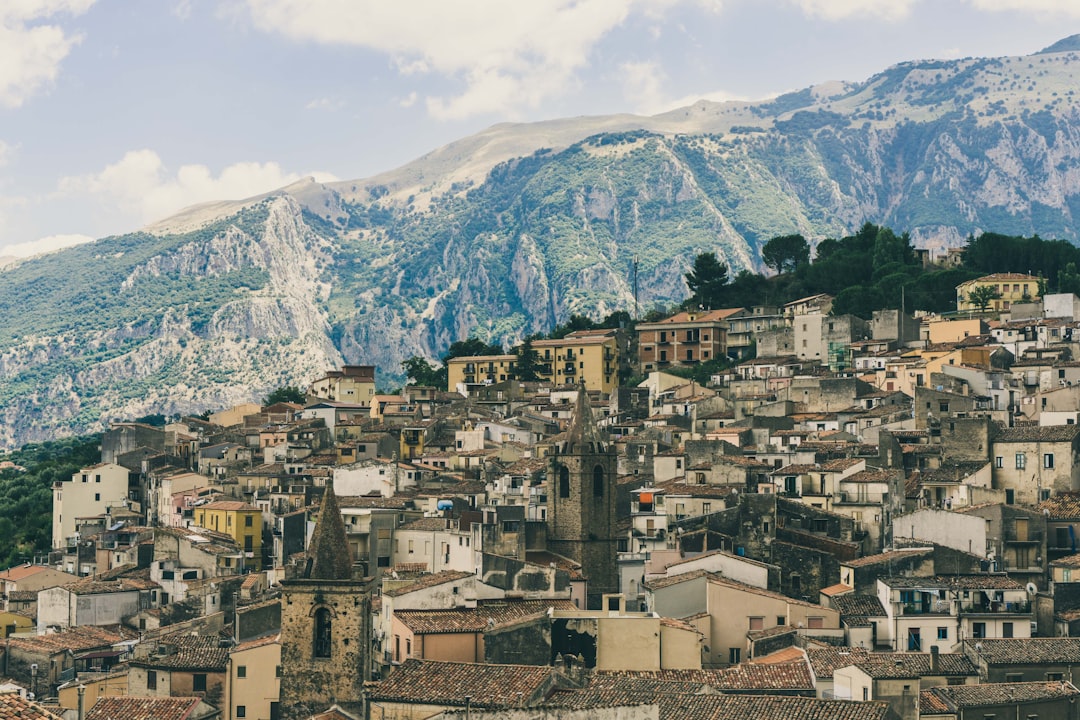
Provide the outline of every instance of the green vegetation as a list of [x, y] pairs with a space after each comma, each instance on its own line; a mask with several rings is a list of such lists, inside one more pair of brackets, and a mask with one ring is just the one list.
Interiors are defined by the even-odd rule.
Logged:
[[0, 496], [5, 499], [0, 505], [0, 567], [5, 568], [17, 563], [32, 560], [35, 554], [47, 551], [51, 544], [52, 484], [67, 479], [80, 468], [98, 462], [100, 458], [100, 437], [93, 436], [27, 445], [19, 450], [0, 456], [0, 460], [14, 463], [17, 467], [0, 470]]
[[302, 389], [296, 386], [282, 386], [271, 391], [264, 399], [262, 405], [267, 406], [282, 402], [287, 403], [291, 403], [306, 404], [307, 400], [306, 392]]

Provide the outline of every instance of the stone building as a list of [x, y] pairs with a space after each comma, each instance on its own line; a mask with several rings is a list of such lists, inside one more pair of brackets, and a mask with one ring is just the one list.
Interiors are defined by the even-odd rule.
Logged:
[[370, 679], [371, 591], [369, 579], [354, 579], [352, 557], [333, 487], [328, 487], [307, 554], [306, 565], [299, 577], [282, 581], [281, 656], [282, 660], [281, 705], [283, 719], [305, 718], [336, 704], [351, 711], [360, 708], [363, 683]]
[[547, 547], [550, 551], [579, 563], [588, 581], [588, 605], [590, 609], [598, 609], [603, 594], [618, 592], [616, 508], [616, 457], [597, 429], [584, 387], [580, 387], [574, 416], [564, 440], [555, 444], [548, 479], [548, 526]]

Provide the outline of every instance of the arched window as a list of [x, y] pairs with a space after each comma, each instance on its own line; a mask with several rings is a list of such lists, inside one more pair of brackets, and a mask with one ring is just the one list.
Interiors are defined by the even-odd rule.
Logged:
[[317, 658], [329, 658], [331, 654], [332, 624], [330, 610], [326, 608], [320, 608], [315, 612], [314, 619], [314, 631], [313, 656]]
[[595, 465], [593, 472], [593, 494], [595, 498], [603, 497], [604, 489], [605, 472], [603, 465]]
[[568, 467], [564, 465], [560, 465], [559, 474], [559, 498], [570, 498], [570, 473]]

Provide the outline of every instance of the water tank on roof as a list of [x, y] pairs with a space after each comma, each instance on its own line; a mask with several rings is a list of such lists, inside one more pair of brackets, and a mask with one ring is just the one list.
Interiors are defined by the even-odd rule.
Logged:
[[453, 508], [453, 504], [452, 500], [446, 499], [442, 499], [437, 502], [437, 509], [440, 511], [449, 510]]

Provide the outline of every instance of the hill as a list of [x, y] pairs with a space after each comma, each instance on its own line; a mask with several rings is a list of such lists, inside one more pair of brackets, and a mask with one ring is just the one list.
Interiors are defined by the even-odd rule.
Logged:
[[499, 126], [448, 145], [394, 171], [363, 180], [323, 184], [305, 181], [256, 198], [195, 207], [130, 235], [112, 237], [0, 268], [0, 447], [98, 430], [110, 419], [203, 410], [263, 396], [270, 388], [305, 382], [342, 362], [376, 364], [387, 385], [398, 381], [401, 361], [415, 354], [437, 357], [452, 341], [471, 335], [505, 343], [552, 327], [574, 313], [598, 317], [632, 306], [631, 268], [636, 257], [642, 310], [684, 299], [683, 275], [698, 252], [715, 250], [733, 270], [760, 268], [759, 247], [772, 236], [799, 233], [814, 241], [848, 234], [868, 221], [909, 232], [918, 245], [943, 248], [985, 231], [1076, 240], [1080, 234], [1080, 125], [1075, 94], [1080, 78], [1080, 54], [1066, 41], [1035, 56], [909, 62], [858, 83], [830, 82], [762, 102], [700, 103], [650, 118], [622, 115]]

